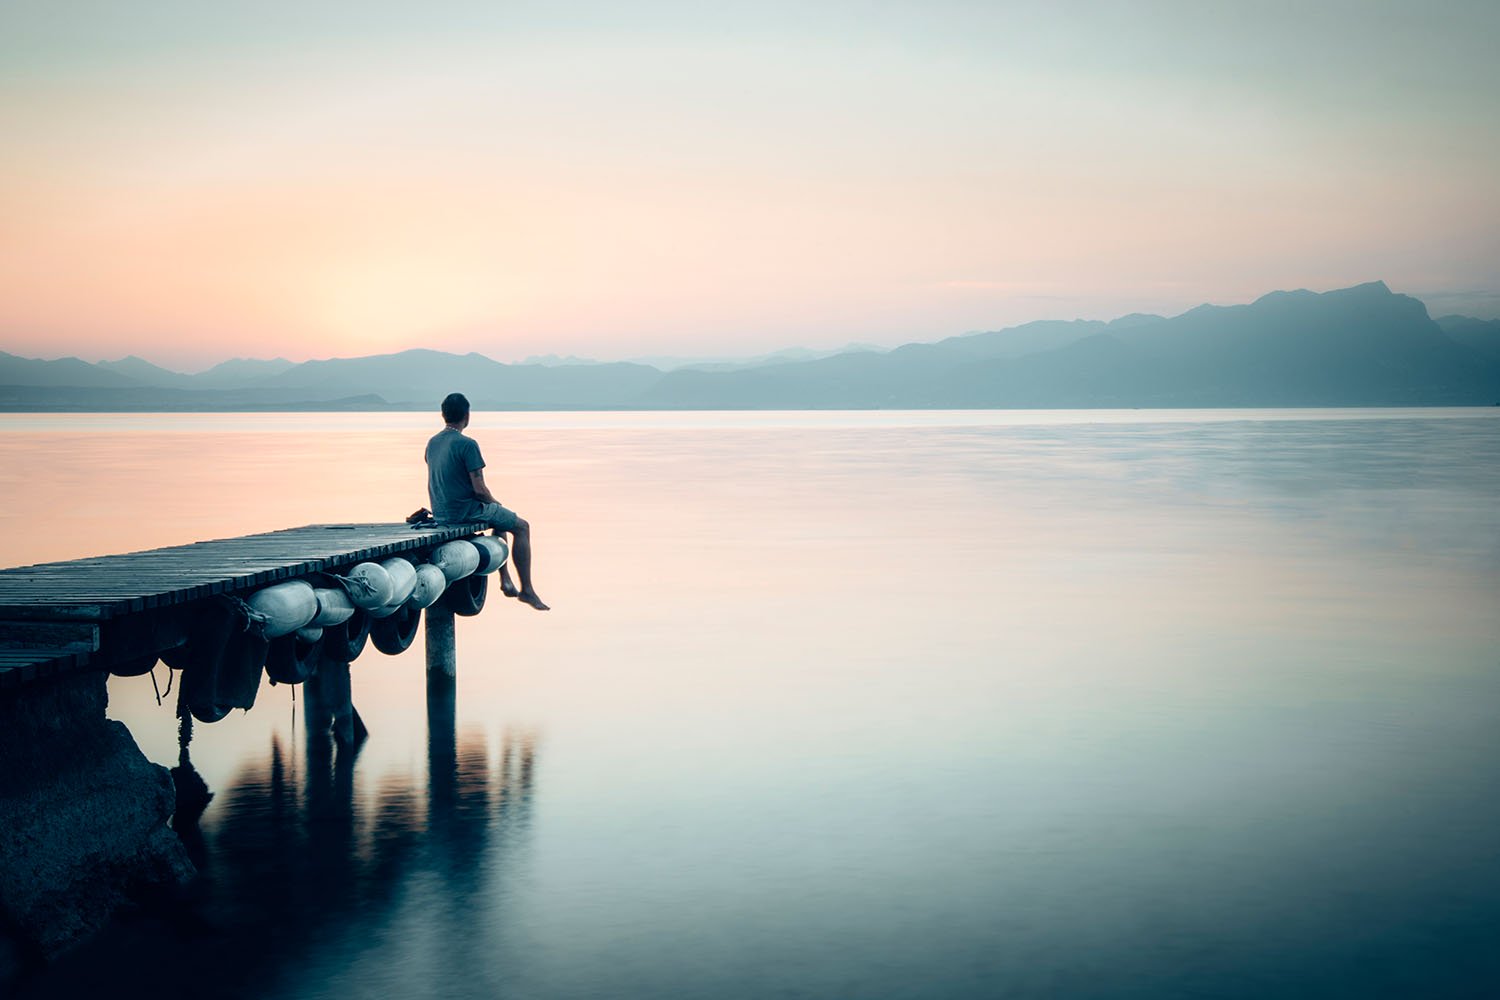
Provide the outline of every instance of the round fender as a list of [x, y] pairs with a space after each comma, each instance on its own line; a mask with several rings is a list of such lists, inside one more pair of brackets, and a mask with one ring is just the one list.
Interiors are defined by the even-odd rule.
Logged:
[[440, 568], [429, 564], [424, 564], [416, 568], [416, 584], [412, 595], [409, 599], [409, 603], [420, 608], [430, 607], [440, 599], [446, 588], [447, 580]]
[[252, 629], [268, 639], [274, 639], [292, 632], [310, 623], [318, 613], [319, 607], [314, 589], [304, 581], [290, 581], [266, 587], [252, 594], [245, 602], [248, 607], [259, 615], [260, 619], [253, 619]]
[[416, 636], [421, 617], [421, 610], [408, 605], [404, 605], [391, 615], [374, 621], [370, 629], [370, 640], [377, 650], [388, 655], [396, 655], [403, 652], [410, 647]]
[[381, 567], [386, 570], [392, 585], [391, 595], [386, 602], [386, 606], [404, 604], [411, 595], [416, 583], [416, 570], [412, 563], [402, 557], [392, 557], [380, 563]]
[[150, 672], [157, 662], [157, 657], [154, 653], [123, 660], [111, 666], [109, 671], [112, 675], [126, 677], [140, 676]]
[[488, 576], [467, 576], [452, 584], [444, 594], [441, 600], [444, 606], [455, 614], [466, 617], [478, 615], [485, 604]]
[[323, 654], [326, 658], [345, 663], [352, 662], [363, 652], [370, 633], [371, 625], [371, 618], [364, 610], [357, 610], [348, 620], [340, 624], [326, 627], [323, 636]]
[[348, 621], [356, 609], [343, 589], [339, 588], [315, 588], [314, 593], [318, 606], [317, 614], [308, 627], [324, 627]]
[[183, 670], [191, 663], [191, 646], [187, 644], [181, 645], [162, 650], [159, 655], [162, 663], [174, 670]]
[[321, 655], [322, 639], [308, 644], [293, 634], [270, 641], [266, 663], [266, 673], [273, 682], [284, 684], [295, 684], [304, 682], [314, 671]]
[[469, 540], [481, 554], [480, 564], [475, 573], [480, 574], [487, 574], [497, 570], [506, 563], [508, 556], [508, 547], [504, 541], [494, 535], [482, 535]]
[[392, 582], [386, 569], [378, 564], [371, 562], [363, 562], [351, 568], [345, 576], [339, 579], [352, 603], [355, 607], [367, 610], [379, 608], [391, 603]]
[[200, 722], [209, 724], [220, 721], [229, 714], [229, 709], [210, 704], [195, 705], [190, 701], [189, 708], [193, 718]]
[[474, 573], [480, 562], [480, 551], [466, 538], [445, 543], [432, 552], [430, 562], [441, 570], [450, 584]]
[[341, 663], [353, 663], [365, 650], [365, 644], [371, 636], [371, 617], [364, 612], [354, 612], [349, 621], [336, 625], [331, 625], [323, 630], [323, 656], [329, 660], [335, 660]]

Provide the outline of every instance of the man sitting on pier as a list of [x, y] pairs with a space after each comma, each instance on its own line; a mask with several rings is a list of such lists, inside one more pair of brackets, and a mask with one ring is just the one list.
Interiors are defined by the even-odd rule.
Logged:
[[441, 409], [446, 427], [427, 442], [424, 456], [428, 467], [428, 487], [431, 510], [436, 521], [451, 523], [484, 522], [490, 525], [496, 535], [511, 534], [511, 552], [521, 584], [518, 592], [505, 565], [499, 571], [502, 592], [509, 597], [515, 597], [538, 610], [549, 610], [533, 589], [531, 577], [531, 549], [528, 522], [500, 504], [489, 491], [483, 476], [484, 462], [477, 442], [462, 433], [469, 423], [470, 403], [463, 394], [454, 392], [443, 399]]

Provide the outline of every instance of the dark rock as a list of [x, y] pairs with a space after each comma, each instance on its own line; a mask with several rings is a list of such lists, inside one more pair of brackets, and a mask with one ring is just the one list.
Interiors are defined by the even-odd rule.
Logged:
[[43, 957], [51, 956], [102, 927], [122, 904], [157, 891], [182, 887], [196, 875], [179, 839], [166, 825], [174, 809], [175, 793], [168, 770], [148, 762], [123, 724], [104, 718], [107, 695], [103, 673], [85, 673], [33, 683], [0, 698], [0, 758], [6, 761], [0, 781], [0, 917], [20, 948]]

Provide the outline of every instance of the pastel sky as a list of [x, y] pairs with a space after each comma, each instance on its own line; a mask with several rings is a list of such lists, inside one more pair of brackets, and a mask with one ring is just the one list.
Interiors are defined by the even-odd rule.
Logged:
[[306, 358], [373, 354], [420, 345], [513, 360], [542, 352], [600, 357], [751, 354], [793, 345], [896, 344], [1044, 318], [1109, 318], [1132, 311], [1178, 312], [1201, 302], [1239, 303], [1276, 288], [1328, 289], [1377, 279], [1427, 300], [1433, 313], [1500, 314], [1500, 2], [1011, 3], [991, 2], [461, 3], [6, 0], [0, 14], [0, 349], [29, 356], [110, 359], [133, 354], [188, 371], [234, 356]]

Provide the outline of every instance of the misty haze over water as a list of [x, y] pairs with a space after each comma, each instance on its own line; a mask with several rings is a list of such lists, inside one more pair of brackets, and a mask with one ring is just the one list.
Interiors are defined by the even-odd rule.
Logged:
[[[1500, 991], [1500, 696], [1500, 410], [474, 414], [491, 486], [534, 524], [538, 583], [555, 609], [544, 617], [498, 601], [458, 626], [459, 685], [453, 706], [424, 707], [421, 642], [398, 658], [368, 652], [353, 666], [354, 700], [373, 734], [356, 758], [336, 756], [305, 732], [288, 688], [264, 688], [254, 710], [197, 730], [191, 758], [215, 794], [200, 822], [203, 881], [183, 914], [139, 914], [23, 986], [22, 997], [148, 988], [163, 996], [667, 996], [1473, 996]], [[395, 520], [423, 501], [421, 452], [433, 415], [388, 414], [20, 415], [0, 416], [1, 563], [14, 565], [328, 521]], [[140, 676], [110, 680], [111, 709], [155, 762], [177, 763], [176, 721]]]

